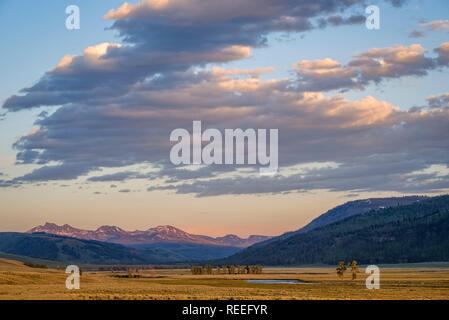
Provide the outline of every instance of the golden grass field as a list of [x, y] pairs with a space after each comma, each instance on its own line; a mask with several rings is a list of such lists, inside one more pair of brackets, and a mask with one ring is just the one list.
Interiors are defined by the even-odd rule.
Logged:
[[[262, 275], [191, 275], [190, 270], [184, 269], [167, 269], [142, 272], [142, 278], [119, 278], [114, 276], [126, 273], [99, 272], [84, 272], [81, 277], [81, 290], [68, 290], [65, 286], [65, 281], [68, 275], [62, 270], [29, 268], [19, 261], [0, 259], [0, 300], [19, 299], [186, 299], [218, 299], [222, 300], [235, 299], [394, 299], [449, 299], [449, 269], [441, 268], [381, 268], [381, 288], [377, 290], [366, 290], [364, 269], [360, 268], [357, 280], [351, 281], [351, 276], [348, 271], [343, 280], [338, 279], [334, 268], [265, 268]], [[310, 284], [261, 284], [247, 283], [245, 279], [296, 279], [312, 283]]]

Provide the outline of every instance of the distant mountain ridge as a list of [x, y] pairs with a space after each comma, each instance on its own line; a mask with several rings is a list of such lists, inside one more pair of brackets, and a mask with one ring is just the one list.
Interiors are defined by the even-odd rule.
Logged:
[[67, 224], [60, 226], [56, 224], [47, 222], [43, 225], [35, 227], [27, 231], [27, 233], [44, 233], [58, 235], [87, 240], [92, 240], [129, 245], [135, 245], [163, 243], [198, 244], [202, 245], [225, 246], [243, 248], [250, 246], [258, 242], [272, 238], [268, 236], [252, 235], [245, 239], [231, 234], [221, 237], [214, 238], [208, 236], [191, 234], [170, 225], [159, 226], [142, 231], [138, 230], [134, 231], [126, 231], [116, 226], [102, 226], [95, 230], [87, 230], [75, 228]]

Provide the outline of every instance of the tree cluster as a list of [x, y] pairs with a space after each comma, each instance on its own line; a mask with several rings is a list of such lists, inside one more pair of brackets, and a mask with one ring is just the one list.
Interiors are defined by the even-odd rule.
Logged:
[[214, 272], [214, 268], [210, 265], [204, 266], [192, 266], [191, 271], [193, 275], [200, 275], [223, 274], [261, 274], [263, 270], [262, 266], [259, 265], [255, 266], [245, 266], [237, 265], [239, 266], [229, 265], [217, 266]]
[[[348, 262], [348, 268], [351, 268], [352, 280], [355, 280], [357, 277], [358, 270], [357, 261], [355, 260], [351, 261], [353, 262]], [[340, 279], [343, 279], [344, 273], [347, 269], [347, 268], [344, 261], [340, 261], [336, 269], [337, 274]]]

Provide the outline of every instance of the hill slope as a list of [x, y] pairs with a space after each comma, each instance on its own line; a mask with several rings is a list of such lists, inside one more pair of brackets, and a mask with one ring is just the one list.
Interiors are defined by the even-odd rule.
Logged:
[[133, 264], [146, 263], [151, 260], [151, 256], [145, 255], [134, 249], [125, 247], [121, 245], [88, 240], [82, 240], [62, 236], [36, 233], [30, 234], [6, 232], [0, 234], [0, 252], [11, 254], [51, 260], [69, 262], [76, 262], [98, 264]]
[[[237, 247], [221, 246], [212, 245], [173, 243], [158, 243], [154, 244], [131, 245], [132, 247], [146, 254], [153, 254], [157, 253], [160, 258], [160, 263], [167, 263], [186, 262], [202, 260], [207, 260], [224, 258], [236, 253], [242, 249]], [[165, 260], [162, 260], [164, 253], [169, 254]]]
[[313, 220], [305, 226], [295, 231], [285, 233], [278, 237], [266, 240], [265, 243], [289, 237], [299, 233], [303, 233], [317, 228], [322, 227], [346, 218], [356, 215], [362, 214], [373, 210], [377, 210], [392, 207], [411, 204], [428, 199], [428, 197], [422, 196], [406, 196], [404, 197], [374, 198], [363, 199], [347, 202], [329, 210]]
[[0, 233], [0, 257], [13, 258], [23, 261], [35, 261], [45, 259], [43, 263], [51, 266], [51, 262], [59, 261], [92, 264], [145, 264], [150, 263], [165, 264], [187, 262], [197, 260], [224, 258], [242, 249], [233, 247], [192, 244], [160, 243], [144, 245], [124, 246], [123, 245], [90, 240], [78, 239], [64, 236], [42, 233]]
[[261, 244], [257, 244], [219, 262], [221, 263], [246, 264], [284, 265], [319, 263], [334, 264], [339, 261], [355, 259], [360, 263], [398, 263], [436, 261], [449, 261], [449, 196], [441, 196], [407, 205], [387, 208], [353, 216], [325, 226], [306, 232], [293, 235], [287, 238], [274, 240]]
[[404, 197], [378, 198], [373, 198], [358, 200], [347, 202], [328, 211], [321, 215], [299, 230], [298, 232], [302, 233], [327, 225], [352, 216], [365, 213], [371, 211], [403, 205], [407, 205], [428, 199], [427, 197], [421, 196], [406, 196]]

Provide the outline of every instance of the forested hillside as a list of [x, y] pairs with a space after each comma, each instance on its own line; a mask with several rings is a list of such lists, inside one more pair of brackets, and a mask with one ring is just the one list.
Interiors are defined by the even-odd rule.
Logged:
[[333, 264], [341, 260], [356, 260], [360, 263], [398, 263], [436, 261], [449, 261], [449, 196], [441, 196], [407, 205], [399, 206], [377, 210], [347, 218], [320, 228], [297, 234], [285, 239], [281, 239], [262, 244], [252, 246], [222, 261], [223, 263], [242, 264], [285, 265], [320, 263]]

